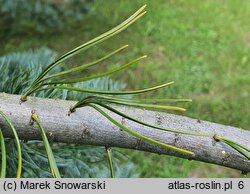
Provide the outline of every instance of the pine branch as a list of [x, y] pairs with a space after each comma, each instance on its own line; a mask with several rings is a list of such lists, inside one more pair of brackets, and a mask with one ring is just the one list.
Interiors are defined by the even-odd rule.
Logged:
[[[0, 93], [0, 110], [8, 116], [16, 129], [20, 139], [26, 140], [37, 139], [42, 139], [37, 125], [30, 125], [31, 113], [33, 109], [37, 112], [50, 141], [96, 145], [100, 145], [108, 147], [120, 147], [147, 151], [160, 154], [164, 154], [216, 164], [229, 167], [247, 172], [250, 172], [250, 160], [222, 141], [215, 141], [213, 136], [217, 135], [235, 142], [239, 142], [246, 147], [250, 148], [250, 131], [237, 128], [189, 118], [170, 114], [133, 108], [115, 106], [116, 109], [139, 120], [162, 127], [194, 133], [201, 133], [210, 134], [211, 136], [205, 137], [182, 134], [177, 134], [148, 127], [125, 119], [110, 112], [107, 113], [128, 128], [135, 130], [134, 131], [146, 136], [174, 146], [194, 152], [193, 156], [183, 154], [142, 141], [126, 133], [114, 125], [97, 111], [89, 107], [84, 107], [69, 115], [68, 112], [70, 106], [77, 102], [71, 101], [57, 100], [31, 97], [27, 102], [19, 104], [20, 96]], [[1, 117], [0, 120], [0, 127], [3, 131], [4, 137], [13, 137], [13, 134]]]

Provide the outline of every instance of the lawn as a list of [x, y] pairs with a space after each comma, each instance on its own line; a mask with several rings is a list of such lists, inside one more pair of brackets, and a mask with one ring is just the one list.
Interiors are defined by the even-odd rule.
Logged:
[[[100, 56], [124, 44], [129, 44], [129, 49], [113, 58], [109, 66], [120, 64], [147, 53], [148, 58], [130, 69], [114, 75], [114, 79], [122, 79], [127, 85], [128, 89], [142, 88], [174, 80], [175, 84], [163, 90], [156, 92], [151, 95], [185, 98], [193, 98], [193, 103], [183, 104], [188, 110], [184, 115], [195, 118], [243, 128], [250, 129], [250, 108], [249, 104], [250, 90], [250, 1], [244, 0], [211, 0], [207, 1], [191, 0], [167, 0], [151, 0], [147, 1], [143, 0], [103, 0], [93, 2], [91, 10], [80, 23], [68, 23], [65, 30], [40, 34], [29, 32], [22, 34], [22, 37], [13, 35], [1, 40], [0, 55], [13, 51], [22, 51], [44, 46], [54, 49], [60, 54], [104, 32], [118, 24], [142, 5], [147, 3], [147, 14], [128, 29], [115, 37], [88, 51], [68, 63], [81, 63]], [[134, 162], [142, 177], [243, 177], [240, 172], [226, 168], [194, 161], [190, 161], [177, 158], [135, 151], [124, 150]]]

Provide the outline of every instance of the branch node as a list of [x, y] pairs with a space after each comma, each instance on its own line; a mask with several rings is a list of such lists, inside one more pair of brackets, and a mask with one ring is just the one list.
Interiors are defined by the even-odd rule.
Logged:
[[180, 135], [176, 133], [173, 135], [175, 136], [174, 139], [174, 145], [177, 145], [175, 144], [179, 142], [178, 141], [182, 140], [181, 139]]
[[122, 125], [125, 125], [125, 119], [126, 118], [122, 117], [121, 122]]
[[90, 130], [88, 128], [84, 128], [82, 132], [82, 138], [84, 138], [90, 135]]
[[27, 96], [23, 96], [25, 95], [21, 96], [19, 104], [20, 103], [21, 104], [22, 103], [26, 101], [27, 101]]
[[76, 109], [74, 105], [73, 105], [71, 105], [67, 114], [68, 116], [72, 115], [70, 114], [76, 111]]
[[36, 116], [37, 118], [36, 111], [33, 109], [31, 112], [31, 118], [29, 122], [30, 125], [32, 126], [34, 123], [34, 116]]
[[157, 112], [156, 117], [156, 121], [157, 125], [161, 125], [162, 123], [162, 118]]
[[230, 156], [230, 154], [229, 154], [224, 151], [222, 151], [223, 156], [222, 159], [222, 164], [223, 164], [227, 163]]
[[219, 135], [215, 134], [213, 137], [213, 139], [215, 142], [219, 142], [221, 138]]
[[69, 111], [72, 113], [76, 111], [74, 110], [76, 110], [74, 105], [71, 105], [69, 109]]

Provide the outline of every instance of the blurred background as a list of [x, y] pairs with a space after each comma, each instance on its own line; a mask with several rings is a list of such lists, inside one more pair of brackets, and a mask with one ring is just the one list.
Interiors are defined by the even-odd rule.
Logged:
[[[125, 44], [131, 46], [126, 51], [118, 54], [111, 59], [109, 68], [118, 65], [142, 55], [147, 54], [148, 58], [136, 65], [111, 77], [125, 84], [127, 89], [138, 89], [174, 80], [175, 84], [165, 89], [146, 95], [153, 97], [188, 98], [193, 99], [193, 103], [181, 104], [189, 110], [183, 114], [190, 117], [238, 127], [250, 130], [250, 108], [249, 104], [250, 90], [250, 1], [246, 0], [162, 0], [48, 0], [0, 0], [0, 56], [13, 52], [22, 52], [47, 47], [61, 54], [110, 29], [121, 22], [143, 5], [147, 4], [147, 13], [144, 17], [120, 34], [112, 38], [68, 61], [66, 65], [78, 65], [97, 58]], [[135, 170], [139, 177], [243, 177], [241, 172], [227, 168], [195, 161], [190, 161], [178, 158], [122, 149], [118, 149], [134, 163]], [[106, 68], [101, 66], [97, 69], [93, 68], [90, 72], [100, 71]]]

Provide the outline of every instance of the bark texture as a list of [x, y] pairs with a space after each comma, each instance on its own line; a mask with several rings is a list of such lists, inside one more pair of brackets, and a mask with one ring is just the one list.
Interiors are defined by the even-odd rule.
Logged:
[[[42, 139], [37, 124], [30, 124], [31, 116], [31, 112], [35, 110], [45, 130], [50, 141], [57, 142], [75, 143], [127, 148], [147, 151], [160, 154], [164, 154], [216, 164], [229, 167], [247, 172], [250, 172], [250, 161], [229, 146], [221, 142], [215, 142], [212, 137], [216, 134], [250, 147], [250, 131], [245, 130], [233, 127], [170, 114], [133, 108], [121, 107], [115, 107], [129, 115], [148, 123], [172, 129], [176, 129], [196, 133], [202, 133], [211, 134], [211, 137], [201, 137], [177, 134], [154, 129], [137, 124], [114, 114], [109, 113], [115, 118], [127, 127], [145, 136], [188, 150], [192, 151], [196, 154], [192, 157], [156, 146], [140, 140], [119, 129], [94, 109], [89, 107], [78, 109], [69, 116], [68, 113], [70, 106], [77, 102], [60, 100], [29, 97], [27, 101], [20, 104], [20, 96], [0, 93], [0, 111], [4, 112], [10, 119], [16, 129], [20, 139], [27, 140]], [[4, 120], [0, 117], [0, 127], [2, 128], [5, 137], [12, 137], [11, 131]]]

